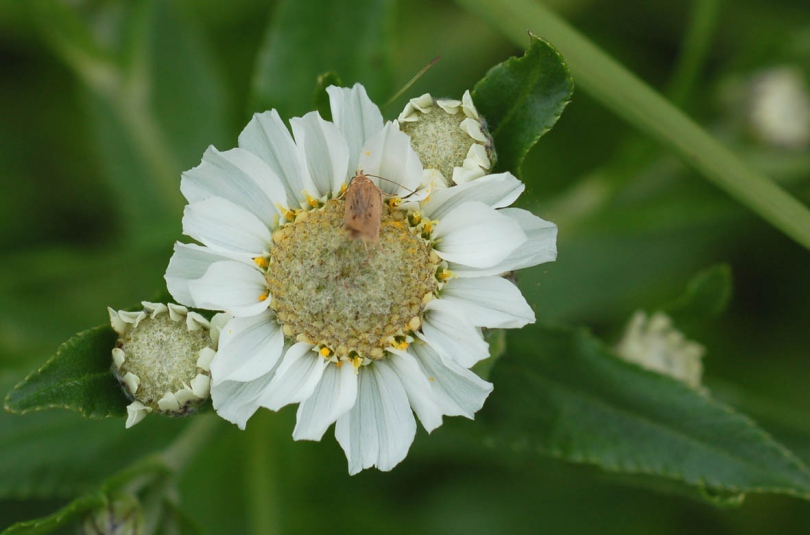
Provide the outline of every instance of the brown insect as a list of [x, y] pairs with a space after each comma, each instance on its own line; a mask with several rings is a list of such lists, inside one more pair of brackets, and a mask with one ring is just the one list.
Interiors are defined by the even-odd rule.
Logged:
[[383, 206], [383, 193], [379, 187], [360, 170], [352, 179], [346, 192], [345, 202], [344, 227], [352, 238], [359, 238], [365, 241], [375, 241], [379, 239]]

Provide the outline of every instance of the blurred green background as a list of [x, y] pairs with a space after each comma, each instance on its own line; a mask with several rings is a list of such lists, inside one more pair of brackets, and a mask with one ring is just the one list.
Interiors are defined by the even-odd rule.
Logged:
[[[4, 393], [75, 332], [107, 321], [106, 307], [123, 308], [160, 293], [173, 241], [180, 238], [183, 201], [178, 188], [181, 171], [197, 165], [207, 145], [229, 149], [253, 112], [276, 106], [284, 117], [304, 113], [301, 96], [315, 95], [316, 74], [336, 69], [344, 83], [363, 82], [381, 104], [437, 54], [442, 59], [383, 114], [394, 119], [408, 98], [424, 93], [457, 98], [498, 62], [522, 52], [494, 29], [451, 2], [423, 0], [369, 2], [368, 20], [340, 20], [351, 0], [333, 2], [338, 21], [288, 2], [249, 0], [64, 1], [60, 2], [0, 0], [0, 385]], [[652, 309], [677, 297], [694, 273], [719, 261], [731, 265], [735, 294], [724, 317], [688, 334], [707, 347], [705, 382], [714, 395], [745, 411], [805, 461], [810, 463], [810, 343], [810, 262], [807, 251], [748, 211], [579, 90], [558, 124], [531, 152], [521, 173], [528, 190], [518, 203], [559, 224], [559, 261], [520, 274], [519, 283], [541, 321], [583, 324], [613, 343], [634, 309]], [[749, 496], [740, 508], [722, 509], [693, 500], [644, 490], [590, 468], [489, 449], [470, 438], [476, 422], [450, 420], [429, 437], [421, 430], [407, 459], [390, 474], [370, 470], [349, 478], [343, 454], [329, 432], [321, 443], [292, 443], [294, 408], [277, 414], [260, 411], [243, 433], [224, 421], [187, 470], [180, 484], [180, 505], [209, 533], [424, 533], [779, 534], [810, 532], [810, 504], [789, 497]], [[769, 174], [805, 203], [810, 202], [810, 150], [807, 142], [781, 147], [758, 135], [750, 117], [757, 79], [770, 69], [788, 66], [810, 87], [810, 12], [806, 0], [638, 1], [553, 0], [548, 3], [597, 44], [677, 104], [756, 168]], [[140, 456], [165, 445], [187, 421], [150, 418], [125, 435], [122, 421], [88, 422], [65, 410], [23, 416], [0, 414], [0, 456], [20, 456], [19, 471], [0, 475], [0, 528], [50, 512]], [[283, 50], [297, 30], [314, 36], [309, 46], [323, 51], [322, 64], [298, 64], [297, 50]], [[339, 56], [347, 40], [362, 41], [372, 53], [362, 59]], [[278, 23], [291, 9], [300, 11], [297, 27]], [[253, 73], [269, 59], [273, 66], [263, 77]], [[69, 466], [69, 481], [48, 476]], [[684, 61], [684, 42], [695, 48]], [[38, 443], [21, 454], [16, 445]]]

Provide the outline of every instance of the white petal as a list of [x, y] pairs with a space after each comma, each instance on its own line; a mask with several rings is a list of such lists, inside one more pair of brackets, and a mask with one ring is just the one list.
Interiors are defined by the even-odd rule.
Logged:
[[140, 422], [148, 413], [152, 412], [152, 408], [148, 407], [137, 401], [135, 401], [127, 406], [128, 417], [125, 426], [128, 429]]
[[254, 267], [245, 264], [232, 261], [221, 261], [212, 264], [201, 278], [189, 282], [188, 286], [197, 307], [212, 310], [221, 310], [236, 316], [252, 316], [260, 313], [268, 307], [269, 299], [260, 300], [260, 296], [266, 294], [266, 284], [263, 275]]
[[411, 406], [425, 429], [430, 432], [442, 424], [442, 413], [427, 378], [420, 368], [414, 357], [407, 352], [392, 349], [388, 350], [393, 353], [387, 361], [379, 362], [374, 365], [387, 364], [395, 371], [406, 391]]
[[245, 149], [261, 158], [265, 163], [282, 182], [288, 200], [299, 206], [305, 199], [302, 192], [305, 187], [295, 144], [287, 128], [284, 124], [277, 111], [273, 110], [254, 114], [251, 120], [239, 135], [238, 142], [240, 148]]
[[356, 83], [351, 89], [333, 86], [327, 88], [334, 122], [343, 134], [349, 149], [349, 158], [348, 173], [354, 173], [356, 169], [361, 150], [368, 139], [383, 128], [383, 119], [380, 110], [369, 98], [363, 86]]
[[320, 382], [314, 393], [307, 399], [300, 404], [297, 413], [297, 421], [293, 434], [294, 440], [312, 440], [319, 441], [329, 426], [353, 407], [357, 397], [357, 375], [353, 366], [349, 363], [342, 363], [340, 367], [330, 363], [326, 368]]
[[382, 191], [390, 195], [405, 196], [416, 191], [422, 181], [423, 169], [418, 156], [411, 146], [409, 137], [404, 133], [398, 130], [393, 123], [387, 123], [384, 128], [366, 142], [360, 155], [357, 169], [372, 175], [377, 175], [373, 179], [379, 186]]
[[297, 343], [286, 352], [273, 380], [260, 400], [260, 404], [268, 409], [276, 411], [289, 404], [301, 402], [310, 397], [313, 393], [320, 380], [328, 361], [315, 352], [311, 351], [313, 345], [304, 343]]
[[255, 215], [268, 227], [272, 227], [278, 212], [277, 205], [288, 206], [287, 199], [282, 182], [271, 168], [257, 156], [247, 150], [236, 148], [222, 153], [211, 147], [206, 151], [200, 165], [182, 174], [181, 191], [190, 203], [202, 201], [210, 197], [222, 197], [246, 209]]
[[424, 205], [423, 211], [430, 219], [440, 219], [462, 204], [471, 201], [477, 201], [482, 202], [493, 208], [499, 208], [511, 205], [524, 191], [525, 185], [509, 172], [485, 176], [468, 183], [462, 184], [443, 190], [435, 191]]
[[185, 244], [177, 242], [174, 247], [174, 253], [170, 260], [165, 276], [168, 290], [176, 301], [185, 305], [202, 309], [194, 300], [189, 289], [189, 282], [201, 278], [212, 264], [217, 262], [231, 260], [232, 256], [213, 252], [209, 248], [194, 244]]
[[202, 399], [208, 398], [210, 391], [211, 379], [208, 375], [198, 374], [190, 383], [190, 387], [193, 393], [197, 398]]
[[451, 263], [449, 269], [460, 277], [476, 277], [496, 275], [556, 260], [557, 250], [556, 246], [557, 230], [556, 225], [544, 220], [525, 210], [514, 208], [499, 209], [499, 213], [504, 215], [517, 222], [527, 237], [527, 241], [499, 263], [487, 268], [477, 268]]
[[441, 299], [456, 304], [463, 310], [472, 324], [479, 327], [496, 328], [520, 328], [529, 323], [534, 323], [535, 317], [533, 310], [526, 301], [519, 289], [512, 282], [500, 277], [481, 277], [479, 278], [458, 278], [450, 280], [441, 291]]
[[250, 212], [225, 199], [218, 197], [211, 197], [205, 200], [186, 205], [183, 218], [183, 233], [216, 250], [252, 256], [258, 256], [270, 249], [271, 233], [268, 227], [257, 217]]
[[450, 416], [460, 415], [472, 419], [474, 415], [483, 405], [493, 386], [479, 377], [473, 372], [462, 367], [450, 360], [444, 360], [427, 344], [416, 342], [409, 348], [415, 356], [420, 367], [428, 379], [436, 400], [443, 414]]
[[318, 112], [311, 112], [300, 118], [293, 118], [290, 122], [295, 138], [303, 168], [314, 190], [311, 194], [319, 198], [327, 193], [338, 194], [342, 185], [346, 180], [348, 172], [349, 148], [342, 134], [335, 124], [322, 119]]
[[479, 361], [489, 356], [489, 347], [478, 330], [467, 320], [463, 310], [453, 303], [440, 299], [436, 299], [427, 304], [421, 332], [416, 334], [429, 344], [441, 355], [465, 367], [469, 368]]
[[275, 374], [275, 369], [249, 382], [227, 381], [211, 386], [211, 396], [214, 408], [219, 416], [237, 425], [244, 430], [248, 419], [253, 415], [260, 406], [258, 398], [267, 391], [268, 386]]
[[272, 311], [267, 310], [256, 316], [232, 318], [221, 331], [218, 350], [211, 365], [212, 382], [216, 384], [226, 381], [236, 381], [245, 382], [254, 380], [274, 368], [284, 349], [284, 338], [281, 328]]
[[366, 468], [374, 466], [383, 471], [389, 471], [405, 458], [415, 435], [416, 425], [405, 390], [395, 373], [387, 366], [378, 366], [378, 361], [360, 369], [358, 379], [358, 399], [351, 411], [338, 419], [335, 430], [335, 435], [346, 455], [349, 462], [349, 473], [353, 475]]
[[436, 253], [445, 260], [473, 267], [484, 268], [492, 266], [504, 260], [526, 241], [526, 237], [517, 222], [480, 202], [474, 201], [459, 206], [442, 218], [436, 226], [434, 236], [441, 239], [435, 247]]

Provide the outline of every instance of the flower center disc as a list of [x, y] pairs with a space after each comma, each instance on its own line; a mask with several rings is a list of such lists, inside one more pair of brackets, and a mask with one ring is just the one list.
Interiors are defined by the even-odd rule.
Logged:
[[299, 213], [295, 221], [277, 230], [272, 237], [276, 246], [272, 251], [266, 278], [273, 308], [288, 337], [326, 347], [341, 357], [355, 353], [360, 356], [375, 359], [383, 358], [385, 348], [393, 345], [396, 338], [407, 336], [420, 327], [423, 300], [437, 288], [435, 274], [438, 263], [416, 228], [412, 228], [403, 212], [384, 206], [379, 241], [367, 242], [351, 238], [342, 226], [344, 215], [344, 200], [332, 199], [320, 210]]

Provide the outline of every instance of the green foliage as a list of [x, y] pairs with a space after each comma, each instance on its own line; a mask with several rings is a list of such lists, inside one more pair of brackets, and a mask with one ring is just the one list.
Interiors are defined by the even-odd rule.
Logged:
[[774, 492], [810, 498], [810, 473], [800, 461], [746, 417], [671, 378], [644, 370], [620, 360], [597, 340], [582, 330], [539, 326], [525, 329], [518, 337], [521, 346], [501, 359], [493, 371], [492, 379], [497, 388], [480, 417], [486, 422], [490, 438], [499, 446], [597, 465], [609, 471], [658, 476], [715, 492]]
[[702, 324], [720, 315], [725, 309], [731, 297], [732, 291], [732, 280], [730, 267], [726, 265], [717, 265], [702, 270], [689, 281], [685, 293], [664, 309], [677, 325], [685, 327]]
[[76, 411], [89, 418], [96, 419], [124, 416], [129, 402], [111, 369], [112, 363], [111, 353], [119, 336], [108, 326], [100, 326], [78, 334], [60, 346], [56, 354], [39, 369], [16, 386], [7, 396], [5, 402], [6, 410], [23, 414], [32, 411], [54, 408], [63, 408]]
[[[110, 474], [121, 470], [140, 457], [166, 447], [173, 437], [185, 428], [188, 419], [149, 418], [132, 429], [125, 429], [123, 419], [90, 420], [76, 414], [59, 411], [42, 411], [21, 416], [0, 411], [0, 449], [3, 453], [0, 457], [0, 499], [37, 499], [73, 497], [96, 487]], [[0, 382], [0, 389], [5, 391], [13, 384], [10, 376], [4, 376]]]
[[70, 526], [77, 523], [78, 519], [93, 510], [107, 507], [108, 503], [104, 494], [99, 492], [76, 499], [68, 505], [46, 517], [17, 523], [2, 532], [2, 535], [38, 535], [51, 533], [62, 527]]
[[337, 73], [333, 72], [328, 72], [318, 76], [313, 100], [314, 104], [314, 109], [318, 111], [325, 120], [332, 121], [331, 109], [328, 94], [326, 90], [330, 85], [342, 86], [342, 83]]
[[[349, 85], [362, 81], [372, 99], [381, 103], [388, 95], [390, 73], [388, 36], [394, 5], [393, 0], [315, 0], [304, 2], [286, 0], [279, 3], [274, 21], [259, 52], [253, 83], [253, 93], [250, 99], [251, 109], [259, 111], [272, 108], [278, 109], [282, 117], [302, 115], [311, 109], [310, 88], [314, 79], [326, 72], [338, 72], [345, 83]], [[301, 24], [301, 20], [311, 20], [310, 24]]]
[[[767, 147], [751, 139], [745, 103], [727, 107], [728, 91], [747, 87], [758, 70], [786, 64], [807, 72], [807, 19], [792, 0], [734, 5], [666, 0], [651, 6], [625, 0], [610, 5], [553, 3], [570, 25], [543, 4], [528, 0], [458, 0], [459, 6], [422, 0], [394, 5], [392, 0], [281, 2], [199, 0], [71, 3], [44, 0], [0, 3], [0, 57], [6, 70], [0, 96], [8, 105], [0, 129], [0, 173], [6, 186], [0, 200], [0, 391], [5, 393], [71, 333], [103, 321], [105, 305], [121, 307], [158, 291], [184, 204], [178, 188], [181, 171], [197, 164], [206, 145], [230, 148], [248, 113], [276, 106], [284, 118], [316, 109], [329, 119], [326, 85], [362, 82], [379, 105], [431, 56], [444, 58], [419, 81], [420, 92], [457, 97], [492, 66], [525, 46], [528, 27], [562, 51], [565, 64], [547, 42], [532, 37], [526, 54], [497, 65], [475, 88], [475, 102], [496, 131], [500, 170], [521, 171], [528, 189], [519, 202], [560, 227], [559, 261], [520, 274], [521, 287], [541, 322], [551, 319], [617, 333], [633, 310], [658, 303], [691, 338], [711, 349], [704, 362], [710, 396], [618, 360], [609, 349], [579, 328], [534, 327], [505, 339], [503, 330], [486, 332], [493, 356], [474, 369], [490, 377], [496, 389], [475, 421], [451, 417], [429, 436], [420, 429], [407, 460], [390, 473], [368, 471], [348, 478], [342, 452], [329, 433], [319, 443], [291, 441], [295, 410], [259, 411], [244, 433], [209, 414], [190, 419], [149, 418], [128, 431], [120, 418], [90, 419], [123, 414], [123, 395], [109, 374], [112, 333], [107, 327], [82, 333], [63, 345], [59, 354], [8, 394], [7, 407], [25, 415], [0, 413], [0, 527], [10, 533], [72, 532], [85, 514], [129, 492], [159, 533], [229, 533], [318, 532], [391, 533], [534, 533], [539, 524], [550, 533], [619, 535], [672, 533], [688, 517], [691, 529], [721, 534], [807, 533], [808, 503], [779, 496], [759, 496], [740, 507], [744, 493], [779, 493], [807, 498], [807, 470], [781, 444], [810, 463], [805, 326], [810, 320], [806, 254], [778, 232], [806, 243], [809, 151]], [[328, 510], [315, 496], [360, 496], [363, 506]], [[570, 95], [568, 65], [580, 90], [563, 120], [553, 124]], [[203, 437], [192, 430], [207, 419], [220, 425]], [[711, 180], [706, 183], [675, 160], [670, 151]], [[755, 220], [748, 210], [762, 214], [778, 231]], [[529, 150], [552, 123], [556, 131]], [[79, 413], [38, 409], [68, 406]], [[729, 307], [733, 267], [736, 297]]]
[[570, 101], [573, 91], [573, 83], [563, 58], [551, 44], [530, 33], [530, 45], [522, 58], [512, 58], [491, 69], [484, 78], [475, 85], [472, 96], [478, 110], [489, 124], [498, 158], [496, 169], [507, 170], [519, 175], [523, 161], [530, 148], [556, 123], [565, 107]]

